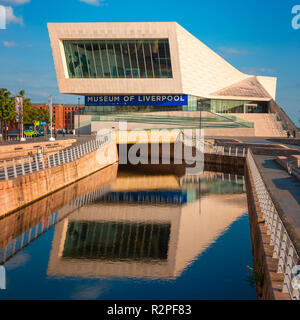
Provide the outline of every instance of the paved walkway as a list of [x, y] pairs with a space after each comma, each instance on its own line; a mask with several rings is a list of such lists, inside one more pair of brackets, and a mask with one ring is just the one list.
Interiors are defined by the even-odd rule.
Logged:
[[275, 160], [275, 156], [255, 155], [254, 156], [257, 162], [261, 169], [261, 173], [268, 188], [272, 195], [273, 200], [276, 201], [282, 210], [281, 215], [288, 223], [294, 232], [297, 237], [298, 243], [300, 243], [300, 182], [293, 176], [289, 175], [287, 171], [280, 166]]
[[[293, 176], [289, 175], [287, 171], [276, 162], [276, 156], [268, 155], [253, 155], [259, 167], [262, 176], [272, 197], [273, 201], [277, 203], [277, 207], [281, 208], [280, 215], [287, 223], [286, 228], [292, 231], [296, 238], [295, 240], [300, 244], [300, 181]], [[300, 146], [292, 145], [274, 141], [270, 141], [271, 138], [263, 137], [238, 137], [230, 139], [234, 139], [244, 143], [248, 143], [277, 144], [285, 145], [294, 150], [300, 150]], [[230, 138], [226, 138], [228, 141]], [[217, 139], [222, 139], [222, 137]]]

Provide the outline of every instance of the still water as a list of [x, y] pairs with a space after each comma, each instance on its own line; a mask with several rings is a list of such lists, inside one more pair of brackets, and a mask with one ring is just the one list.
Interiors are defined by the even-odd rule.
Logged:
[[252, 265], [251, 246], [244, 181], [243, 177], [216, 172], [206, 171], [201, 175], [192, 177], [173, 172], [162, 174], [119, 168], [113, 165], [89, 177], [0, 220], [0, 263], [6, 268], [6, 290], [0, 290], [0, 299], [256, 299], [256, 291], [247, 280], [249, 273], [246, 265]]

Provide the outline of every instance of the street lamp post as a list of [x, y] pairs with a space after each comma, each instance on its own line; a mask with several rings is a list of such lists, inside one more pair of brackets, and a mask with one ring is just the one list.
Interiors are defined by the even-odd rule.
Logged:
[[18, 115], [19, 125], [19, 129], [20, 133], [19, 134], [21, 143], [22, 142], [26, 141], [26, 140], [24, 136], [23, 123], [23, 97], [16, 97], [15, 100], [16, 108]]
[[49, 141], [55, 141], [55, 138], [53, 136], [53, 130], [52, 115], [52, 96], [50, 96], [49, 109], [50, 125], [50, 136]]

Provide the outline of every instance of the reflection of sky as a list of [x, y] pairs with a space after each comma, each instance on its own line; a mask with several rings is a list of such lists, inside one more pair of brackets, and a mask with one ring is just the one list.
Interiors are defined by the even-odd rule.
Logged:
[[7, 271], [7, 291], [0, 291], [0, 299], [111, 299], [256, 299], [256, 293], [255, 288], [251, 288], [245, 280], [248, 274], [246, 266], [252, 264], [251, 247], [248, 220], [248, 216], [244, 215], [232, 224], [230, 228], [220, 237], [204, 252], [191, 263], [178, 278], [171, 280], [157, 280], [159, 281], [122, 278], [117, 278], [100, 280], [96, 279], [69, 278], [61, 279], [51, 278], [46, 275], [54, 228], [29, 246], [23, 252], [32, 256], [25, 265]]
[[30, 255], [27, 253], [23, 251], [23, 252], [18, 253], [16, 256], [12, 257], [9, 261], [5, 263], [5, 268], [8, 270], [12, 270], [26, 265], [26, 264], [30, 258]]
[[71, 295], [71, 299], [74, 300], [94, 300], [98, 299], [104, 294], [107, 289], [107, 286], [105, 285], [100, 281], [95, 283], [95, 281], [91, 281], [91, 285], [88, 284], [84, 285], [78, 285], [78, 286], [74, 288], [74, 292]]
[[[249, 230], [248, 215], [243, 213], [246, 205], [240, 196], [231, 193], [242, 193], [242, 185], [215, 179], [210, 180], [206, 179], [199, 184], [205, 188], [205, 197], [201, 196], [202, 204], [206, 205], [208, 209], [213, 208], [218, 215], [210, 214], [210, 210], [205, 211], [209, 219], [202, 222], [204, 238], [209, 240], [204, 249], [184, 256], [183, 260], [189, 258], [176, 278], [154, 280], [150, 278], [137, 278], [115, 277], [99, 279], [88, 279], [83, 276], [59, 278], [47, 276], [50, 255], [55, 227], [51, 229], [34, 241], [5, 264], [7, 271], [7, 291], [0, 291], [0, 299], [158, 299], [256, 299], [255, 288], [250, 288], [245, 279], [249, 273], [246, 266], [252, 264], [251, 244]], [[228, 201], [237, 212], [234, 220], [229, 220], [225, 227], [220, 223], [225, 214], [232, 214], [222, 209]], [[176, 216], [176, 212], [171, 208], [178, 208], [173, 202], [172, 207], [160, 206], [167, 211], [159, 211], [159, 206], [152, 205], [155, 215], [164, 214]], [[194, 217], [186, 210], [185, 215], [181, 209], [177, 210], [182, 223], [184, 217], [191, 219], [185, 221], [195, 221], [194, 227], [199, 216]], [[199, 231], [199, 227], [186, 229], [191, 234], [181, 233], [181, 241], [186, 240], [195, 232]], [[149, 204], [139, 204], [132, 207], [137, 213], [145, 208], [149, 208]], [[195, 243], [195, 249], [199, 243], [188, 241], [181, 242], [181, 249], [187, 250], [191, 243]], [[82, 247], [90, 246], [95, 243], [99, 247], [99, 242], [96, 236], [96, 241], [81, 242]], [[220, 227], [214, 238], [209, 238], [211, 230], [216, 226]], [[190, 205], [194, 204], [197, 197], [192, 193]], [[120, 213], [125, 214], [123, 204], [114, 204], [120, 207]], [[96, 209], [96, 217], [102, 205], [98, 201]], [[216, 208], [214, 201], [219, 198], [223, 200]], [[172, 192], [186, 193], [187, 189], [169, 191]], [[143, 241], [147, 238], [147, 228], [144, 228]], [[188, 186], [189, 190], [195, 190], [199, 185]], [[177, 244], [176, 251], [179, 256], [179, 239]], [[97, 234], [93, 228], [90, 236]], [[133, 233], [133, 238], [138, 240], [138, 236]], [[116, 243], [116, 232], [112, 240]], [[210, 199], [209, 193], [216, 195]], [[218, 216], [220, 221], [213, 222]], [[79, 224], [79, 232], [83, 230]], [[72, 261], [76, 267], [76, 260]], [[202, 212], [201, 218], [206, 215]], [[100, 227], [103, 223], [98, 223]], [[219, 195], [224, 193], [228, 195]], [[165, 198], [170, 200], [169, 196]], [[241, 216], [236, 220], [237, 216]]]

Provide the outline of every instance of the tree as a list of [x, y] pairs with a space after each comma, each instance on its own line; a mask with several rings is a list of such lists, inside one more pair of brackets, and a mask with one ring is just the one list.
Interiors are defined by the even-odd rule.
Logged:
[[46, 105], [45, 107], [40, 109], [33, 106], [32, 107], [31, 101], [29, 98], [25, 98], [25, 91], [21, 90], [19, 93], [20, 96], [23, 97], [23, 124], [34, 124], [35, 121], [44, 122], [48, 123], [49, 121], [49, 112]]
[[[23, 124], [31, 125], [35, 123], [35, 121], [44, 122], [49, 123], [49, 113], [48, 106], [45, 105], [44, 107], [40, 109], [35, 107], [31, 105], [31, 99], [25, 97], [25, 90], [21, 90], [18, 95], [23, 98]], [[16, 121], [15, 102], [15, 97], [11, 96], [11, 94], [6, 88], [0, 88], [0, 112], [1, 128], [3, 128], [3, 123], [4, 121], [5, 131], [4, 137], [7, 137], [7, 129], [6, 131], [8, 121]]]
[[[14, 97], [12, 97], [10, 92], [6, 89], [4, 88], [0, 88], [0, 112], [1, 128], [4, 139], [8, 138], [7, 137], [7, 123], [8, 121], [12, 121], [16, 119], [15, 106]], [[3, 135], [3, 121], [5, 127]]]

